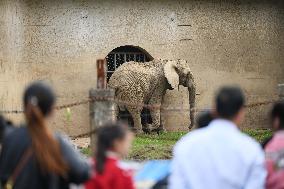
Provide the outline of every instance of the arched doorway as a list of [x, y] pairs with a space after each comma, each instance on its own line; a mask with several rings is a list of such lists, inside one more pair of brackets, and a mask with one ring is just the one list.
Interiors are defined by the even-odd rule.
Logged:
[[121, 65], [126, 62], [132, 61], [141, 62], [147, 62], [153, 60], [153, 57], [147, 52], [143, 49], [139, 47], [127, 45], [125, 46], [121, 46], [114, 49], [106, 56], [107, 66], [107, 81], [108, 81], [114, 71]]
[[[121, 65], [126, 62], [132, 61], [141, 62], [147, 62], [153, 60], [153, 57], [145, 50], [141, 48], [136, 46], [127, 45], [125, 46], [121, 46], [114, 49], [106, 56], [107, 67], [107, 71], [106, 78], [107, 76], [107, 81], [109, 81], [109, 79], [116, 69]], [[119, 114], [118, 119], [129, 122], [129, 125], [133, 126], [133, 121], [128, 111], [120, 111]], [[141, 114], [141, 118], [142, 124], [150, 123], [152, 122], [149, 110], [145, 108], [144, 108]]]

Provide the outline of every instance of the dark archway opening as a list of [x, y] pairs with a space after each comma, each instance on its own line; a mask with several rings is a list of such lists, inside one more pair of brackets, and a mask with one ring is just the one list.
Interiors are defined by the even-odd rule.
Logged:
[[[121, 65], [126, 62], [132, 61], [141, 62], [147, 62], [153, 60], [153, 58], [148, 52], [143, 49], [139, 47], [135, 46], [125, 45], [127, 46], [121, 46], [114, 49], [106, 56], [107, 68], [107, 73], [106, 78], [107, 76], [107, 81], [109, 81], [109, 79], [116, 69]], [[121, 120], [128, 122], [129, 125], [133, 126], [133, 120], [128, 111], [127, 110], [125, 111], [119, 111], [118, 119]], [[151, 118], [149, 109], [145, 108], [144, 108], [141, 114], [141, 121], [143, 125], [144, 125], [148, 123], [152, 123], [152, 119]]]

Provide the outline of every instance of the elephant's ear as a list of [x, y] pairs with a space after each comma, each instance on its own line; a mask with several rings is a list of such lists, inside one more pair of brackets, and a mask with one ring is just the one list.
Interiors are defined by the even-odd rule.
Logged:
[[164, 65], [164, 72], [166, 79], [167, 77], [168, 82], [171, 86], [174, 89], [178, 88], [179, 82], [179, 76], [176, 70], [177, 68], [176, 63], [172, 62], [174, 61], [170, 61]]

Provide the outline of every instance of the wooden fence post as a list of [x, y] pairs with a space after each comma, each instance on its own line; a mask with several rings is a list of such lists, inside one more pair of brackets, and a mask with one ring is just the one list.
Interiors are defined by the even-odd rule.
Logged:
[[284, 100], [284, 84], [278, 84], [278, 93], [280, 100]]

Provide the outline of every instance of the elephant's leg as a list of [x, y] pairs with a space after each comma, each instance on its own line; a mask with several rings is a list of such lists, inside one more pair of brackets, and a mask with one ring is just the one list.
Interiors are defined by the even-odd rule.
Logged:
[[150, 107], [151, 105], [154, 106], [150, 109], [150, 113], [152, 120], [152, 124], [148, 124], [147, 126], [150, 131], [157, 131], [161, 129], [162, 129], [161, 120], [161, 113], [160, 109], [161, 105], [162, 97], [159, 93], [157, 95], [153, 95], [149, 102]]
[[116, 105], [114, 107], [114, 115], [117, 121], [118, 119], [119, 121], [119, 107], [120, 106]]
[[195, 120], [195, 115], [196, 103], [195, 105], [196, 97], [196, 87], [194, 82], [193, 82], [191, 87], [189, 89], [189, 95], [190, 111], [190, 123], [191, 121], [189, 128], [190, 129], [194, 128]]
[[160, 112], [160, 108], [156, 109], [154, 109], [150, 110], [150, 112], [152, 120], [152, 124], [151, 124], [149, 129], [152, 131], [155, 130], [153, 131], [163, 130], [161, 123], [160, 125], [161, 117]]
[[142, 132], [141, 116], [140, 116], [141, 114], [141, 110], [136, 108], [130, 107], [127, 108], [133, 119], [134, 125], [134, 131], [137, 133], [142, 133]]
[[151, 131], [155, 131], [160, 132], [158, 131], [163, 130], [163, 126], [161, 124], [161, 110], [160, 110], [164, 94], [165, 94], [165, 89], [159, 86], [154, 90], [154, 91], [148, 103], [148, 104], [150, 107], [150, 113], [152, 120], [152, 124], [147, 124], [147, 130]]
[[165, 116], [160, 115], [160, 130], [165, 131], [166, 131], [164, 126], [165, 126], [166, 123]]

